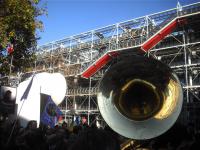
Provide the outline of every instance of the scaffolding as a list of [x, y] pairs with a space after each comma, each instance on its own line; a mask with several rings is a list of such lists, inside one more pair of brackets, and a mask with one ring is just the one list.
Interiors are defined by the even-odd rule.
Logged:
[[94, 119], [90, 119], [90, 116], [98, 116], [96, 118], [100, 115], [97, 104], [98, 83], [105, 72], [112, 64], [113, 57], [115, 57], [123, 53], [130, 54], [144, 55], [151, 56], [169, 65], [177, 74], [181, 82], [183, 89], [184, 101], [183, 114], [180, 118], [184, 121], [190, 119], [192, 113], [187, 109], [200, 106], [200, 26], [200, 2], [152, 14], [111, 25], [86, 32], [48, 43], [38, 47], [36, 52], [37, 58], [33, 65], [28, 72], [23, 73], [20, 77], [25, 77], [33, 73], [40, 72], [61, 72], [66, 78], [68, 86], [66, 97], [60, 106], [65, 115], [65, 119], [66, 119], [74, 115], [85, 115], [89, 125]]

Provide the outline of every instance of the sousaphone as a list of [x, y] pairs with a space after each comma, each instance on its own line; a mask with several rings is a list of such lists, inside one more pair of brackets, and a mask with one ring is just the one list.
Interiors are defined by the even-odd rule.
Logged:
[[98, 99], [98, 105], [102, 116], [107, 123], [113, 130], [122, 135], [129, 138], [141, 140], [153, 138], [160, 135], [168, 130], [176, 121], [180, 113], [182, 105], [183, 99], [182, 88], [179, 80], [175, 73], [165, 64], [157, 60], [150, 58], [139, 56], [131, 56], [122, 58], [119, 62], [115, 63], [105, 74], [102, 79], [99, 86]]

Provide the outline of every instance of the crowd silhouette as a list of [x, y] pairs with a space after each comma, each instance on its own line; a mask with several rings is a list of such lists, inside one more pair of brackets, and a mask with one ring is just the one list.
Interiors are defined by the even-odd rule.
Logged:
[[98, 129], [95, 125], [89, 126], [86, 124], [70, 126], [65, 122], [52, 128], [41, 124], [37, 127], [37, 121], [29, 121], [25, 128], [21, 127], [19, 120], [12, 121], [8, 119], [5, 119], [0, 121], [0, 149], [3, 150], [121, 150], [119, 149], [128, 150], [190, 150], [197, 150], [200, 145], [200, 135], [199, 130], [195, 131], [192, 123], [185, 127], [177, 123], [168, 131], [162, 135], [156, 138], [148, 140], [139, 141], [135, 141], [134, 144], [130, 144], [124, 148], [119, 146], [128, 139], [121, 136], [108, 127]]
[[19, 120], [12, 122], [8, 119], [0, 122], [0, 149], [3, 150], [11, 149], [14, 150], [104, 150], [102, 149], [109, 150], [119, 150], [120, 146], [119, 142], [116, 136], [112, 132], [101, 129], [99, 129], [95, 126], [91, 126], [91, 127], [86, 124], [70, 127], [64, 122], [60, 125], [56, 125], [53, 129], [45, 125], [39, 124], [41, 125], [37, 128], [37, 121], [31, 121], [27, 124], [26, 128], [21, 127]]

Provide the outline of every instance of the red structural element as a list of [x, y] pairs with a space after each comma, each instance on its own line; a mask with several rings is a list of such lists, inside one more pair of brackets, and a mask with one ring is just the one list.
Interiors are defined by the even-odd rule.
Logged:
[[93, 75], [105, 65], [114, 57], [118, 56], [120, 54], [117, 52], [110, 52], [108, 53], [107, 53], [101, 57], [93, 64], [89, 67], [82, 73], [82, 77], [87, 78], [91, 77]]
[[[145, 42], [143, 44], [141, 48], [142, 50], [146, 52], [156, 45], [157, 44], [162, 40], [169, 34], [179, 25], [183, 25], [187, 23], [186, 19], [182, 18], [183, 19], [178, 18], [180, 19], [175, 19], [173, 20], [154, 35]], [[111, 52], [107, 53], [101, 57], [93, 64], [89, 67], [82, 73], [82, 77], [87, 78], [91, 77], [93, 75], [99, 70], [106, 64], [114, 57], [115, 57], [120, 54], [117, 52]]]
[[168, 25], [163, 28], [158, 32], [150, 38], [145, 42], [143, 44], [141, 47], [142, 50], [146, 52], [152, 48], [162, 40], [169, 34], [179, 25], [187, 24], [186, 23], [186, 19], [182, 18], [184, 19], [175, 19], [171, 21]]

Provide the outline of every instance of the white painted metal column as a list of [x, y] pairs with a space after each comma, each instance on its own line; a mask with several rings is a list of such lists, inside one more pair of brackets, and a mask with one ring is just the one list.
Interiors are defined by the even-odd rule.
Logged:
[[90, 108], [91, 96], [91, 76], [89, 79], [89, 91], [88, 104], [88, 126], [90, 123], [90, 110], [91, 112]]
[[116, 30], [117, 34], [116, 32], [117, 35], [116, 40], [116, 49], [120, 48], [119, 47], [118, 45], [119, 41], [119, 23], [117, 23], [116, 26], [117, 29]]
[[67, 102], [68, 100], [66, 96], [65, 101], [66, 101], [65, 110], [65, 122], [67, 122], [66, 118], [67, 114], [67, 109], [68, 105]]
[[185, 84], [186, 88], [186, 95], [187, 103], [189, 103], [189, 92], [188, 85], [189, 87], [188, 78], [188, 66], [187, 53], [186, 44], [185, 40], [186, 42], [185, 35], [185, 30], [183, 33], [183, 42], [184, 56], [185, 70], [185, 82], [186, 86]]
[[90, 60], [92, 61], [93, 60], [93, 56], [92, 51], [93, 53], [93, 49], [94, 35], [94, 31], [93, 29], [91, 33], [92, 33], [91, 41], [92, 39], [91, 43], [90, 56]]

